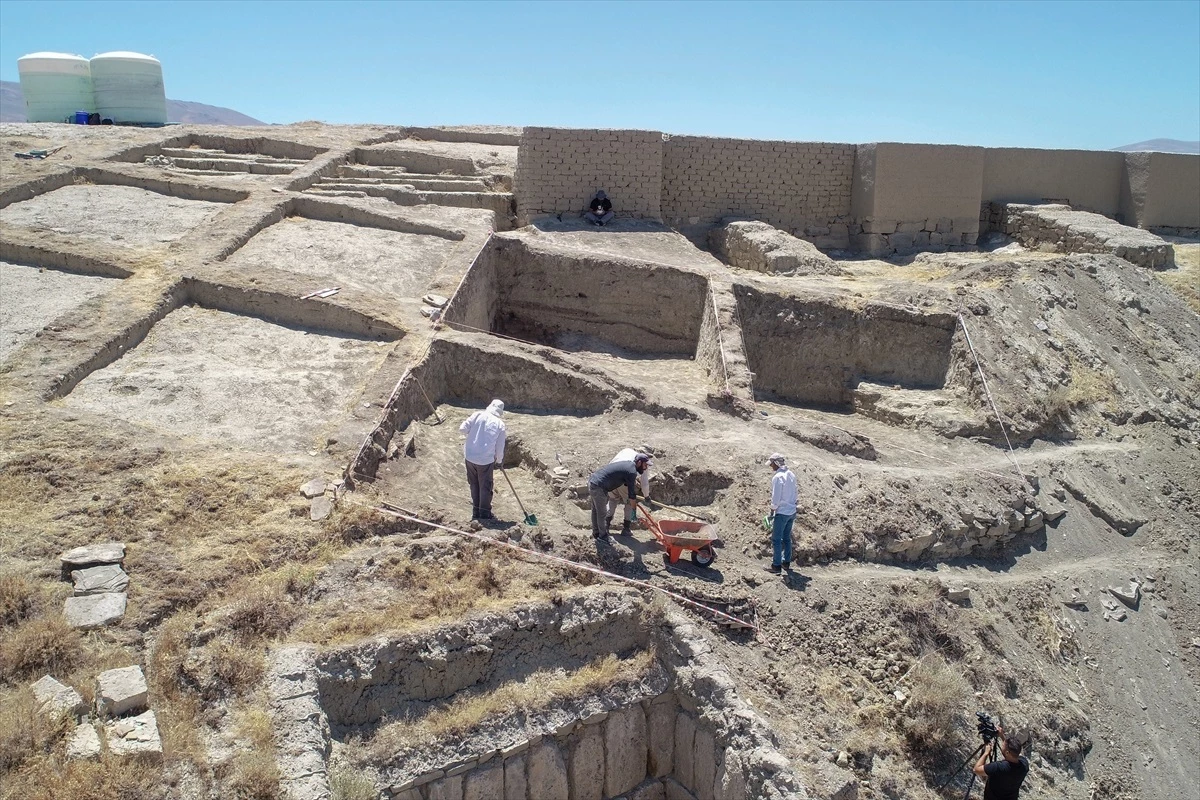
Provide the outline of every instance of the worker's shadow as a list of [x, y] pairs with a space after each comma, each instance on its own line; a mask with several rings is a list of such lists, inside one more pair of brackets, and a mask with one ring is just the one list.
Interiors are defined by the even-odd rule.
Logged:
[[800, 591], [804, 591], [812, 579], [808, 576], [803, 574], [796, 570], [790, 570], [783, 573], [783, 584], [789, 589]]

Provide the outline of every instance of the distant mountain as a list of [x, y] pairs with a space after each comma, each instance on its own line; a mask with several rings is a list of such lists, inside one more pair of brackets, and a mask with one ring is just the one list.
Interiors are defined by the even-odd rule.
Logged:
[[[219, 125], [248, 126], [259, 126], [268, 124], [231, 109], [192, 102], [167, 99], [168, 122]], [[0, 81], [0, 122], [26, 122], [26, 117], [24, 101], [19, 82]]]
[[1168, 153], [1200, 154], [1200, 141], [1187, 141], [1159, 138], [1113, 148], [1114, 151], [1129, 152], [1143, 152], [1148, 151]]

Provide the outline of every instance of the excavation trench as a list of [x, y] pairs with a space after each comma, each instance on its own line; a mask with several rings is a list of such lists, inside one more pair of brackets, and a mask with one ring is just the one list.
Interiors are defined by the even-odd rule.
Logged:
[[318, 445], [322, 432], [345, 417], [363, 387], [363, 376], [374, 370], [391, 349], [382, 346], [403, 336], [400, 330], [345, 308], [268, 292], [239, 289], [188, 278], [168, 291], [152, 312], [119, 331], [82, 362], [59, 377], [49, 394], [64, 398], [67, 405], [179, 433], [280, 452], [307, 450]]
[[855, 388], [861, 383], [881, 384], [909, 389], [939, 389], [945, 386], [955, 328], [954, 314], [927, 312], [867, 303], [856, 309], [835, 301], [765, 293], [738, 283], [734, 288], [748, 363], [754, 375], [755, 398], [809, 406], [848, 410], [853, 406]]
[[596, 588], [561, 597], [551, 603], [525, 605], [481, 615], [421, 634], [380, 637], [343, 649], [321, 652], [303, 645], [277, 652], [269, 678], [285, 794], [291, 797], [316, 796], [327, 790], [330, 764], [353, 764], [375, 776], [376, 790], [394, 800], [514, 798], [693, 798], [708, 797], [797, 796], [797, 785], [770, 740], [766, 726], [737, 695], [732, 681], [693, 626], [673, 611], [662, 613], [633, 591]]

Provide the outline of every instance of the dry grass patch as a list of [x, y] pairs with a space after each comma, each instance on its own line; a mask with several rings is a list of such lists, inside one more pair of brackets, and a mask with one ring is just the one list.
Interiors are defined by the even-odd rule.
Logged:
[[236, 713], [237, 720], [235, 725], [238, 742], [244, 747], [233, 757], [232, 772], [227, 784], [237, 800], [274, 800], [282, 796], [271, 722], [268, 714], [259, 706], [266, 706], [266, 701], [260, 698], [255, 705], [243, 705]]
[[371, 583], [359, 588], [347, 587], [308, 606], [303, 617], [291, 631], [290, 639], [328, 645], [347, 643], [382, 632], [392, 632], [459, 618], [473, 612], [499, 608], [547, 594], [550, 587], [561, 587], [561, 575], [540, 565], [531, 565], [476, 544], [463, 544], [440, 558], [417, 559], [398, 551], [373, 574]]
[[330, 768], [329, 781], [331, 793], [331, 800], [376, 800], [379, 794], [372, 776], [364, 771], [341, 765]]
[[905, 708], [901, 726], [910, 751], [918, 762], [931, 764], [942, 763], [959, 755], [965, 740], [960, 722], [971, 697], [971, 689], [966, 679], [940, 656], [933, 654], [921, 660], [909, 675], [908, 683], [910, 698]]
[[1200, 315], [1200, 244], [1177, 244], [1174, 246], [1176, 270], [1156, 271], [1155, 275], [1182, 298], [1196, 313]]
[[6, 629], [0, 642], [0, 682], [11, 683], [33, 677], [40, 677], [40, 673], [54, 673], [61, 674], [72, 670], [84, 660], [83, 640], [79, 632], [71, 628], [60, 616], [34, 618], [14, 628]]
[[561, 669], [534, 672], [522, 681], [508, 683], [491, 691], [458, 697], [417, 719], [404, 719], [382, 726], [364, 747], [371, 761], [377, 762], [391, 758], [402, 749], [443, 737], [461, 735], [477, 727], [487, 719], [519, 708], [526, 713], [546, 708], [554, 702], [598, 692], [619, 682], [638, 679], [650, 669], [655, 659], [654, 650], [646, 650], [623, 660], [611, 655], [598, 659], [571, 673]]

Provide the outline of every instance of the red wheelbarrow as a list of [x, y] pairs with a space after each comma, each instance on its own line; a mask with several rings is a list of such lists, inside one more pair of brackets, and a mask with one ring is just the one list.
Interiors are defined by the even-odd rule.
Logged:
[[640, 503], [635, 503], [636, 510], [642, 515], [645, 525], [652, 533], [657, 541], [666, 551], [669, 563], [676, 563], [684, 551], [690, 552], [692, 561], [698, 566], [707, 568], [712, 564], [716, 556], [712, 543], [718, 538], [716, 525], [698, 521], [676, 520], [655, 520], [649, 510]]

